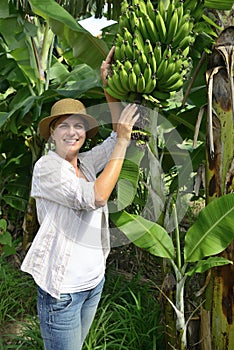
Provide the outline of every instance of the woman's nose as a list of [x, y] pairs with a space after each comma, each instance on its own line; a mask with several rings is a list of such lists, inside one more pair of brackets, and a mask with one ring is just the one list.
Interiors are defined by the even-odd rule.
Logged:
[[76, 132], [76, 128], [75, 130], [74, 126], [71, 125], [68, 130], [68, 131], [70, 135], [74, 135]]

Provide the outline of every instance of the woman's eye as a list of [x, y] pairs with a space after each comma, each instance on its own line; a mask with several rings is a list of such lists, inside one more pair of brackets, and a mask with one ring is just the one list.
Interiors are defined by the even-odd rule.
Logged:
[[84, 129], [84, 125], [82, 124], [77, 124], [75, 127], [78, 129]]

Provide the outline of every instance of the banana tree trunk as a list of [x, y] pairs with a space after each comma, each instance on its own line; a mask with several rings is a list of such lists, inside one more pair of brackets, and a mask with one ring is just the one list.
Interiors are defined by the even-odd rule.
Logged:
[[[207, 203], [218, 197], [234, 191], [234, 130], [233, 77], [234, 43], [234, 27], [229, 27], [222, 32], [215, 45], [211, 57], [209, 69], [207, 73], [208, 99], [208, 114], [207, 162], [207, 188], [206, 197]], [[211, 277], [206, 292], [206, 300], [205, 307], [201, 313], [201, 334], [203, 335], [202, 346], [202, 350], [232, 350], [234, 342], [234, 265], [229, 264], [225, 266], [210, 270]], [[234, 242], [224, 251], [223, 256], [229, 260], [234, 261]], [[208, 323], [211, 327], [206, 327]]]

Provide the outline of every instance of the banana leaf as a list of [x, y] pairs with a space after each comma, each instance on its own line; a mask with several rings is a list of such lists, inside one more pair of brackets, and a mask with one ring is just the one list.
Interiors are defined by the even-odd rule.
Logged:
[[[21, 77], [22, 81], [25, 81], [25, 84], [30, 84], [34, 85], [36, 81], [39, 85], [40, 78], [35, 59], [32, 43], [28, 35], [25, 34], [24, 29], [25, 29], [24, 25], [25, 23], [22, 18], [21, 18], [16, 15], [11, 15], [4, 9], [8, 8], [8, 0], [2, 0], [0, 3], [0, 32], [5, 42], [8, 47], [8, 57], [12, 57], [20, 68], [21, 70]], [[30, 29], [35, 33], [35, 28], [32, 23]]]
[[234, 194], [230, 193], [214, 200], [201, 210], [196, 221], [187, 232], [185, 239], [184, 256], [185, 262], [193, 262], [201, 260], [205, 257], [218, 254], [224, 250], [231, 242], [234, 238]]
[[80, 25], [77, 22], [68, 12], [57, 3], [53, 0], [41, 0], [40, 2], [37, 0], [30, 0], [30, 2], [32, 9], [35, 14], [40, 16], [47, 20], [52, 30], [60, 39], [68, 44], [73, 50], [73, 55], [83, 62], [89, 65], [95, 69], [100, 67], [101, 62], [106, 56], [109, 50], [105, 42], [101, 39], [96, 38], [87, 31]]
[[135, 196], [137, 188], [140, 168], [139, 168], [141, 160], [144, 155], [144, 150], [137, 147], [131, 146], [128, 150], [119, 178], [118, 183], [117, 202], [118, 210], [122, 210], [131, 204]]
[[205, 0], [204, 5], [205, 7], [218, 10], [231, 10], [233, 5], [233, 0], [226, 0], [222, 1], [218, 0]]
[[189, 269], [186, 273], [187, 276], [192, 276], [196, 273], [203, 273], [213, 267], [217, 266], [221, 266], [226, 265], [231, 263], [232, 265], [232, 261], [229, 260], [222, 257], [214, 256], [216, 257], [209, 257], [209, 258], [205, 260], [201, 260], [196, 263], [193, 267]]
[[173, 243], [171, 238], [163, 227], [151, 221], [147, 220], [140, 216], [131, 214], [125, 211], [117, 213], [112, 213], [110, 216], [113, 223], [126, 235], [129, 240], [139, 247], [146, 250], [153, 255], [165, 258], [174, 259], [175, 253]]

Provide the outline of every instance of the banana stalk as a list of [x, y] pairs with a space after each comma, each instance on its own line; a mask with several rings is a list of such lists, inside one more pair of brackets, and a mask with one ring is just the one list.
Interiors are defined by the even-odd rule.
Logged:
[[[234, 64], [233, 60], [234, 54], [234, 31], [233, 27], [228, 27], [220, 35], [212, 52], [209, 69], [207, 73], [208, 101], [208, 128], [207, 149], [206, 194], [207, 204], [216, 198], [224, 195], [228, 193], [234, 192], [234, 101], [233, 76]], [[234, 268], [231, 264], [224, 267], [220, 267], [211, 271], [211, 278], [206, 293], [206, 303], [205, 308], [202, 312], [201, 326], [206, 341], [203, 345], [202, 350], [211, 349], [229, 350], [233, 349], [234, 339], [234, 300], [233, 296], [234, 282]], [[229, 260], [234, 261], [234, 244], [231, 244], [222, 255]], [[206, 326], [208, 318], [211, 327], [208, 331]]]

